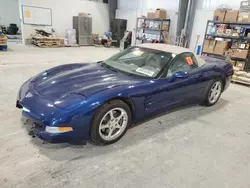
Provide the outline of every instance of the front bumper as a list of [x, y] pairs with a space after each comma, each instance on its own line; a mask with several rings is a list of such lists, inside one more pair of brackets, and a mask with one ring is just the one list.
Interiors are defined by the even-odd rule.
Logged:
[[[27, 119], [31, 120], [35, 126], [33, 126], [32, 131], [33, 135], [39, 138], [48, 142], [54, 143], [71, 142], [85, 140], [89, 139], [89, 131], [92, 114], [82, 115], [69, 110], [64, 110], [55, 106], [51, 104], [51, 102], [38, 96], [29, 86], [29, 80], [21, 88], [18, 94], [16, 103], [16, 107], [22, 109], [22, 115]], [[53, 133], [45, 131], [46, 126], [55, 127], [72, 127], [73, 130], [67, 132]]]
[[[51, 143], [69, 143], [81, 141], [86, 140], [89, 138], [87, 137], [83, 137], [84, 133], [83, 135], [81, 131], [75, 131], [75, 130], [67, 132], [59, 133], [50, 133], [46, 131], [46, 126], [38, 123], [34, 120], [29, 118], [26, 117], [28, 116], [22, 116], [22, 121], [27, 129], [29, 135], [33, 137], [36, 137], [44, 141]], [[29, 123], [26, 123], [27, 122]]]
[[33, 135], [47, 142], [54, 143], [59, 143], [70, 142], [77, 141], [79, 140], [77, 136], [75, 135], [78, 135], [74, 132], [76, 131], [72, 131], [64, 133], [49, 133], [45, 131], [45, 127], [37, 127], [35, 126], [32, 131]]
[[18, 99], [16, 102], [16, 107], [22, 109], [22, 113], [23, 117], [24, 117], [32, 122], [32, 124], [31, 128], [29, 132], [30, 135], [37, 137], [47, 142], [52, 143], [65, 143], [74, 142], [78, 141], [83, 140], [88, 136], [83, 134], [82, 135], [82, 131], [76, 130], [73, 129], [72, 131], [60, 133], [50, 133], [45, 130], [47, 124], [37, 114], [32, 112], [33, 111], [27, 112], [22, 108], [24, 108], [22, 104]]

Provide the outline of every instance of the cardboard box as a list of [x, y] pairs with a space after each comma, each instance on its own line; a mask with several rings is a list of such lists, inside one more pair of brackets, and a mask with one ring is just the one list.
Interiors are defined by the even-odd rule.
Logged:
[[156, 9], [155, 13], [154, 18], [165, 19], [167, 18], [167, 11], [164, 9], [159, 8], [157, 9]]
[[226, 49], [215, 47], [214, 50], [214, 52], [212, 53], [220, 55], [224, 55], [226, 51]]
[[226, 41], [216, 41], [216, 46], [215, 44], [214, 52], [215, 54], [224, 55], [225, 53], [228, 49], [228, 42]]
[[211, 40], [205, 39], [204, 42], [204, 46], [209, 46]]
[[239, 12], [238, 21], [239, 22], [250, 22], [250, 13], [244, 12]]
[[236, 22], [238, 18], [239, 11], [237, 10], [227, 10], [226, 12], [224, 21], [231, 22]]
[[217, 21], [224, 21], [226, 12], [227, 11], [223, 10], [216, 9], [214, 12], [214, 20]]
[[214, 52], [214, 48], [216, 44], [216, 41], [214, 40], [207, 40], [207, 38], [204, 42], [203, 48], [203, 52], [209, 53], [213, 53]]
[[228, 47], [228, 42], [226, 41], [217, 41], [216, 44], [215, 48], [217, 48], [226, 49], [227, 51]]
[[147, 18], [154, 19], [155, 15], [155, 13], [153, 12], [148, 12], [147, 14]]
[[7, 37], [4, 35], [0, 35], [0, 45], [7, 45]]
[[83, 17], [88, 17], [90, 15], [88, 13], [84, 13], [82, 12], [77, 15]]
[[233, 54], [232, 57], [241, 58], [246, 59], [248, 56], [248, 50], [246, 50], [236, 49]]
[[207, 53], [211, 53], [209, 51], [209, 49], [208, 45], [205, 46], [204, 44], [203, 48], [203, 52]]
[[241, 70], [240, 71], [244, 70], [245, 64], [247, 64], [243, 61], [237, 61], [236, 66], [237, 67]]

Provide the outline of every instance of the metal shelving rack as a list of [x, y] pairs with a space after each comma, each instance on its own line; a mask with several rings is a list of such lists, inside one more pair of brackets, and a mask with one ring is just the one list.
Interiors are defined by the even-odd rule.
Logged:
[[[147, 33], [149, 35], [154, 35], [157, 41], [163, 42], [167, 39], [164, 36], [164, 32], [165, 32], [169, 33], [170, 29], [170, 25], [171, 21], [170, 19], [161, 19], [143, 18], [137, 18], [136, 29], [136, 39], [142, 41], [142, 43], [152, 42], [152, 40], [146, 37]], [[160, 25], [156, 27], [150, 27], [151, 22], [153, 24]], [[167, 30], [163, 29], [163, 25], [167, 25], [168, 26]]]
[[[209, 37], [217, 38], [230, 39], [233, 41], [245, 41], [249, 43], [250, 43], [250, 38], [245, 37], [241, 37], [223, 36], [207, 34], [207, 30], [210, 23], [217, 24], [224, 24], [232, 26], [238, 26], [243, 27], [250, 29], [250, 22], [224, 22], [208, 20], [207, 23], [204, 37], [204, 41]], [[242, 58], [230, 57], [232, 60], [239, 61], [245, 61], [246, 63], [244, 69], [246, 71], [250, 70], [250, 49], [248, 49], [248, 56], [246, 59]], [[203, 52], [204, 43], [203, 42], [202, 51], [202, 55], [210, 56], [215, 58], [222, 59], [226, 59], [227, 57], [228, 56], [216, 54], [211, 53]]]

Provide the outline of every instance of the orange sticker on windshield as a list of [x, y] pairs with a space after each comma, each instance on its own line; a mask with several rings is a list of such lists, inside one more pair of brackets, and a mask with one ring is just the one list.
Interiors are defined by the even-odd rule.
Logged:
[[193, 65], [193, 61], [191, 57], [186, 57], [187, 64], [191, 66]]

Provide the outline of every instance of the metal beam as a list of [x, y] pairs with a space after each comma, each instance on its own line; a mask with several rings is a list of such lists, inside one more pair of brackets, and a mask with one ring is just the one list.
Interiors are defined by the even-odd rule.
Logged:
[[187, 23], [186, 31], [185, 35], [186, 34], [187, 47], [189, 47], [192, 34], [192, 31], [194, 22], [195, 14], [197, 6], [197, 4], [198, 0], [190, 0], [190, 8], [188, 13], [189, 15], [186, 23]]
[[116, 14], [116, 10], [118, 6], [118, 1], [116, 0], [108, 0], [109, 10], [109, 20], [110, 30], [112, 30], [112, 22], [115, 18]]
[[177, 35], [175, 36], [180, 36], [182, 31], [183, 28], [184, 30], [185, 21], [187, 12], [188, 4], [189, 0], [179, 0], [178, 14], [177, 29]]
[[[184, 36], [184, 40], [183, 45], [185, 44], [185, 47], [189, 47], [191, 36], [193, 25], [197, 3], [198, 0], [180, 0], [179, 3], [178, 15], [177, 28], [177, 36], [181, 36], [182, 35]], [[183, 34], [182, 32], [183, 29]]]

